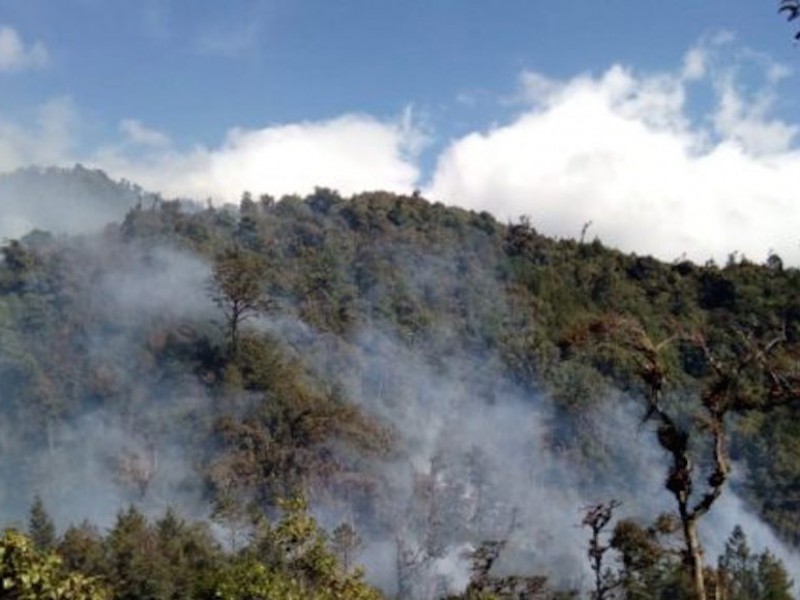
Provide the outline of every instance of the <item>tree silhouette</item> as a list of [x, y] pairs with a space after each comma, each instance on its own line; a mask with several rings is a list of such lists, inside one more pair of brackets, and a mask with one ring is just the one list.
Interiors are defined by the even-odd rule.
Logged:
[[[787, 21], [791, 22], [800, 18], [800, 0], [780, 0], [779, 5], [778, 12], [786, 17]], [[794, 39], [800, 41], [800, 29], [794, 34]]]

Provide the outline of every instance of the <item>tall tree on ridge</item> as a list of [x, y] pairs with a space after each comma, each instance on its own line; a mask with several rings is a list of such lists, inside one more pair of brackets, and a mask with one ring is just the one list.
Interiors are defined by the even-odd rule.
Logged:
[[225, 252], [216, 259], [213, 269], [212, 298], [223, 311], [226, 317], [231, 356], [238, 355], [240, 326], [247, 319], [267, 309], [269, 305], [264, 295], [263, 288], [267, 270], [265, 261], [260, 256], [235, 247]]

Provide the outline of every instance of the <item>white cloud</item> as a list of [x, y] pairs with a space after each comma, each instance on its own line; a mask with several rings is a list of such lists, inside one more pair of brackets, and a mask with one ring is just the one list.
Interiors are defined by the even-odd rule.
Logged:
[[[793, 145], [797, 127], [770, 116], [775, 84], [785, 72], [777, 65], [755, 61], [762, 78], [755, 93], [746, 93], [737, 87], [737, 64], [725, 64], [728, 39], [717, 38], [690, 51], [677, 72], [641, 76], [617, 64], [598, 77], [582, 75], [566, 81], [554, 81], [534, 72], [522, 77], [523, 93], [533, 104], [509, 124], [454, 140], [442, 155], [426, 193], [432, 198], [490, 212], [506, 220], [529, 214], [535, 227], [546, 234], [576, 238], [585, 222], [593, 221], [592, 231], [608, 244], [641, 254], [651, 253], [669, 261], [685, 253], [696, 261], [723, 260], [736, 250], [755, 260], [763, 260], [772, 248], [792, 264], [800, 264], [800, 207], [794, 199], [800, 155]], [[693, 119], [686, 105], [694, 86], [707, 85], [716, 96], [716, 105], [706, 119]], [[734, 60], [750, 60], [743, 53]]]
[[27, 47], [14, 28], [7, 26], [0, 26], [0, 72], [14, 72], [43, 67], [49, 62], [49, 55], [47, 49], [43, 43], [38, 41]]
[[157, 147], [167, 147], [170, 143], [169, 137], [164, 133], [148, 127], [144, 125], [139, 121], [134, 119], [125, 119], [120, 124], [119, 128], [121, 133], [123, 133], [131, 144], [143, 146]]
[[550, 102], [557, 94], [563, 90], [563, 85], [559, 82], [536, 72], [526, 71], [520, 75], [520, 81], [522, 92], [516, 100], [521, 100], [536, 106]]
[[[586, 221], [594, 221], [591, 231], [609, 245], [670, 260], [684, 254], [701, 263], [710, 257], [722, 262], [735, 250], [754, 260], [762, 260], [774, 249], [789, 264], [800, 265], [800, 206], [793, 198], [800, 166], [800, 153], [796, 146], [798, 125], [774, 117], [776, 87], [788, 74], [786, 68], [752, 52], [733, 49], [730, 38], [716, 37], [691, 49], [672, 73], [641, 74], [616, 64], [598, 76], [584, 74], [560, 81], [537, 73], [523, 73], [516, 101], [520, 112], [510, 123], [457, 138], [442, 152], [424, 193], [432, 199], [491, 212], [503, 220], [530, 214], [537, 229], [549, 235], [577, 237]], [[30, 164], [66, 164], [77, 160], [169, 195], [236, 202], [244, 190], [275, 195], [308, 193], [316, 186], [327, 186], [348, 194], [376, 188], [407, 193], [421, 184], [418, 155], [429, 139], [411, 107], [395, 120], [383, 121], [355, 113], [324, 121], [281, 124], [258, 129], [231, 129], [219, 144], [177, 149], [166, 134], [132, 118], [121, 122], [119, 141], [87, 156], [75, 154], [76, 113], [69, 101], [61, 99], [40, 107], [35, 124], [0, 119], [0, 171]], [[706, 112], [698, 116], [694, 94], [699, 93]]]
[[[798, 126], [788, 124], [776, 119], [770, 119], [769, 114], [775, 99], [773, 90], [769, 88], [761, 90], [752, 98], [747, 98], [737, 87], [735, 78], [731, 73], [716, 81], [719, 104], [713, 120], [718, 133], [727, 139], [736, 141], [757, 154], [786, 152], [791, 147], [798, 130]], [[773, 80], [773, 74], [769, 71], [766, 75], [768, 82]]]
[[687, 80], [697, 80], [701, 79], [705, 76], [707, 67], [706, 60], [706, 54], [702, 48], [696, 47], [689, 50], [684, 57], [682, 75]]
[[[156, 147], [143, 157], [132, 158], [124, 146], [104, 148], [90, 162], [116, 176], [124, 177], [170, 196], [181, 196], [202, 199], [208, 197], [230, 201], [238, 199], [245, 189], [255, 194], [267, 193], [278, 196], [293, 193], [309, 193], [317, 186], [331, 187], [346, 195], [369, 189], [384, 189], [407, 192], [412, 190], [419, 176], [413, 157], [420, 144], [420, 134], [410, 121], [412, 114], [408, 112], [397, 122], [383, 122], [363, 115], [346, 115], [329, 121], [296, 123], [253, 130], [232, 129], [218, 148], [200, 146], [184, 153], [169, 147]], [[142, 137], [142, 132], [155, 133], [136, 122], [127, 122], [126, 133]], [[146, 134], [145, 139], [162, 142], [167, 139]]]
[[62, 97], [51, 100], [38, 107], [35, 111], [33, 122], [23, 124], [12, 120], [4, 119], [0, 114], [0, 172], [5, 172], [29, 165], [64, 165], [74, 160], [74, 149], [75, 133], [78, 117], [71, 99]]

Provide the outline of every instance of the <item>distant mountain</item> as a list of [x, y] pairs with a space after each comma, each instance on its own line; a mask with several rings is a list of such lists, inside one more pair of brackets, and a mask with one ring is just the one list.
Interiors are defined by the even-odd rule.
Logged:
[[120, 220], [128, 210], [148, 194], [138, 186], [125, 181], [118, 182], [111, 179], [102, 171], [88, 169], [80, 165], [69, 169], [30, 167], [0, 176], [0, 238], [13, 238], [22, 236], [34, 229], [41, 229], [56, 233], [78, 234], [96, 230], [111, 222]]

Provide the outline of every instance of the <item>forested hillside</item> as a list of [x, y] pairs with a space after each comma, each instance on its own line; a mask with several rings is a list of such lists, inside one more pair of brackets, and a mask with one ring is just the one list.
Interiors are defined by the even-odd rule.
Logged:
[[[373, 191], [346, 198], [324, 188], [305, 198], [243, 197], [239, 206], [216, 207], [161, 199], [128, 185], [137, 200], [122, 220], [81, 236], [38, 230], [4, 244], [0, 268], [0, 513], [9, 529], [0, 543], [0, 573], [13, 598], [490, 598], [692, 598], [700, 577], [710, 598], [789, 598], [800, 528], [800, 272], [773, 255], [762, 265], [733, 254], [726, 265], [665, 262], [608, 249], [600, 240], [554, 240], [537, 233], [535, 217], [514, 223], [413, 197]], [[685, 532], [694, 510], [705, 562], [692, 564]]]
[[72, 169], [28, 167], [0, 176], [0, 195], [3, 205], [3, 218], [0, 224], [0, 236], [7, 238], [19, 237], [34, 228], [72, 233], [84, 233], [99, 230], [108, 222], [121, 220], [125, 213], [148, 195], [139, 187], [129, 182], [115, 182], [101, 171], [87, 169], [79, 165]]

